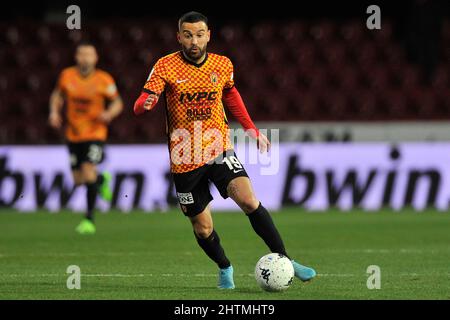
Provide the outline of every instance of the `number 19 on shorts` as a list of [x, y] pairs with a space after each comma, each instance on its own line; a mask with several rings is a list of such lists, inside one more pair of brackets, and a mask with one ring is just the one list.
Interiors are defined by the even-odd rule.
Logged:
[[243, 167], [239, 160], [234, 156], [228, 156], [222, 160], [222, 163], [225, 163], [228, 167], [231, 170], [235, 173], [237, 173], [241, 171], [243, 171]]

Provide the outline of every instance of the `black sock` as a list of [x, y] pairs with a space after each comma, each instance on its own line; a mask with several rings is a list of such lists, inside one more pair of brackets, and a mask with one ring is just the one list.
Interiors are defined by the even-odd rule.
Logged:
[[211, 259], [222, 269], [231, 266], [230, 262], [226, 256], [224, 250], [220, 244], [220, 239], [218, 235], [214, 229], [209, 237], [205, 239], [200, 238], [194, 233], [196, 237], [197, 241], [200, 246], [208, 256]]
[[275, 226], [271, 217], [268, 211], [260, 203], [257, 209], [253, 212], [247, 215], [253, 228], [257, 234], [261, 237], [272, 252], [276, 253], [280, 253], [288, 257], [283, 242], [279, 233]]
[[97, 177], [96, 184], [99, 188], [101, 186], [104, 181], [104, 178], [102, 174], [98, 174]]
[[86, 183], [87, 193], [86, 191], [87, 197], [87, 207], [86, 218], [92, 221], [94, 220], [94, 211], [97, 194], [98, 187], [96, 182], [92, 183]]

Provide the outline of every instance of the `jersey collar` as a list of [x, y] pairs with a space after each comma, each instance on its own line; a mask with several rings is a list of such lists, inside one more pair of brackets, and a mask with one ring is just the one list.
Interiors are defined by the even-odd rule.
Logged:
[[77, 73], [80, 78], [84, 80], [90, 79], [96, 72], [98, 70], [95, 68], [87, 75], [83, 75], [77, 65], [76, 67]]
[[180, 51], [180, 54], [183, 60], [189, 64], [193, 65], [194, 66], [199, 68], [205, 64], [208, 58], [208, 54], [206, 51], [206, 55], [204, 60], [199, 64], [193, 62], [187, 59], [182, 51]]

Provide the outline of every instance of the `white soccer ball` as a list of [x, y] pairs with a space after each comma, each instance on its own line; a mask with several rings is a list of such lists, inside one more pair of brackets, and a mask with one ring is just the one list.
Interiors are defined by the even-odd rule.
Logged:
[[285, 290], [289, 288], [294, 278], [294, 269], [291, 261], [285, 256], [281, 254], [277, 253], [271, 253], [262, 257], [257, 263], [255, 269], [255, 277], [258, 284], [263, 290], [268, 291], [281, 291]]

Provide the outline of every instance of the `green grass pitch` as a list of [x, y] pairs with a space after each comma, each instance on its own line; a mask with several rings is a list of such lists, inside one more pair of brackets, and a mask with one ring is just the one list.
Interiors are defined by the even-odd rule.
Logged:
[[[450, 299], [450, 215], [429, 210], [419, 213], [406, 210], [398, 212], [387, 210], [371, 213], [358, 211], [344, 212], [333, 210], [312, 213], [296, 209], [287, 209], [273, 213], [273, 217], [284, 239], [289, 254], [301, 262], [316, 268], [318, 276], [314, 281], [304, 284], [297, 280], [287, 291], [280, 293], [267, 293], [258, 288], [252, 274], [257, 260], [268, 251], [262, 241], [255, 235], [244, 213], [214, 213], [215, 228], [220, 235], [226, 252], [234, 266], [236, 290], [224, 291], [216, 289], [217, 268], [201, 251], [194, 239], [190, 224], [180, 211], [174, 209], [166, 213], [152, 213], [134, 212], [127, 214], [114, 211], [97, 215], [97, 234], [93, 236], [80, 236], [73, 231], [82, 216], [66, 211], [55, 214], [44, 212], [21, 214], [4, 209], [0, 212], [0, 299], [252, 299]], [[66, 270], [69, 265], [78, 265], [81, 270], [81, 290], [69, 290], [66, 286], [67, 277]], [[368, 277], [366, 270], [369, 265], [378, 265], [381, 269], [381, 289], [369, 290], [366, 285]]]

